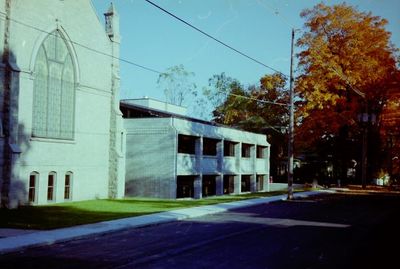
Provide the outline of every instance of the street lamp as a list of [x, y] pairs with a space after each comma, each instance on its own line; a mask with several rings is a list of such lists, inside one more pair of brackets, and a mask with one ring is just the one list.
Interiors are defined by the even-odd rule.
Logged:
[[367, 166], [368, 164], [367, 156], [368, 142], [368, 131], [369, 127], [371, 124], [375, 124], [376, 120], [376, 115], [373, 113], [369, 113], [367, 108], [367, 112], [361, 113], [358, 115], [358, 119], [361, 125], [362, 129], [362, 154], [361, 169], [362, 169], [361, 173], [362, 189], [366, 189]]

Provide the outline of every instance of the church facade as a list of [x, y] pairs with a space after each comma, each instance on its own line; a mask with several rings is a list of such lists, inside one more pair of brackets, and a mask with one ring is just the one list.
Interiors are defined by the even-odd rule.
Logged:
[[122, 124], [122, 115], [119, 109], [119, 17], [113, 6], [105, 13], [106, 30], [97, 16], [90, 0], [68, 1], [43, 0], [39, 1], [23, 0], [0, 0], [0, 50], [2, 58], [0, 65], [0, 195], [2, 206], [11, 208], [23, 204], [44, 204], [100, 198], [120, 198], [124, 196], [125, 184], [125, 155], [124, 132]]

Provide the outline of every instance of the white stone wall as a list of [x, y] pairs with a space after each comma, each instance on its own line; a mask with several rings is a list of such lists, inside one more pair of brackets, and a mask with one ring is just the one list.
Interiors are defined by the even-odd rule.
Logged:
[[[33, 171], [39, 172], [38, 196], [38, 204], [46, 204], [47, 182], [48, 173], [52, 171], [57, 172], [55, 202], [63, 202], [64, 176], [67, 171], [73, 172], [72, 193], [72, 200], [81, 200], [99, 198], [106, 198], [108, 194], [110, 125], [111, 97], [111, 57], [100, 54], [94, 51], [100, 51], [111, 55], [111, 44], [99, 19], [96, 15], [90, 0], [66, 1], [42, 0], [38, 1], [26, 0], [13, 0], [11, 7], [11, 16], [10, 47], [20, 69], [20, 88], [18, 120], [19, 129], [18, 142], [22, 151], [20, 158], [20, 168], [17, 176], [21, 184], [17, 184], [12, 190], [12, 197], [21, 197], [20, 193], [26, 192], [23, 198], [27, 199], [29, 174]], [[71, 52], [76, 72], [75, 76], [77, 84], [75, 100], [75, 128], [74, 139], [70, 141], [36, 138], [32, 138], [32, 106], [34, 74], [33, 70], [37, 51], [48, 33], [58, 29], [67, 40], [67, 44]], [[4, 0], [0, 4], [0, 11], [4, 10]], [[0, 22], [0, 27], [5, 24], [3, 16]], [[4, 35], [0, 32], [0, 42]]]

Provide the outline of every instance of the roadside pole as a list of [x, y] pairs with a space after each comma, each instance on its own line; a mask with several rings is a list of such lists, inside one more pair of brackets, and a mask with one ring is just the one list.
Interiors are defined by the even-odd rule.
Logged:
[[292, 27], [291, 40], [291, 51], [290, 74], [290, 78], [289, 101], [289, 117], [288, 140], [288, 177], [288, 192], [287, 199], [290, 200], [294, 199], [293, 194], [293, 163], [294, 155], [293, 151], [294, 137], [294, 99], [293, 80], [294, 82], [293, 73], [293, 60], [294, 38], [294, 34], [295, 30]]

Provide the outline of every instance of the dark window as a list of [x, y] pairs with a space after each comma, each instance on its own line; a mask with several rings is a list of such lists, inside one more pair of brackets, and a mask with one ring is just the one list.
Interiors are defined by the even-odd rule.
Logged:
[[28, 198], [30, 203], [32, 203], [36, 202], [36, 186], [37, 174], [35, 173], [31, 173], [29, 179], [29, 187]]
[[234, 192], [234, 176], [232, 175], [224, 175], [223, 178], [223, 193], [225, 194], [229, 194]]
[[242, 157], [246, 158], [250, 158], [250, 154], [252, 145], [243, 143], [242, 146]]
[[177, 198], [192, 197], [193, 199], [194, 195], [194, 183], [195, 177], [193, 176], [178, 176], [177, 179], [177, 195], [176, 193]]
[[49, 201], [53, 201], [54, 199], [54, 193], [55, 177], [55, 173], [50, 173], [48, 177], [48, 183], [47, 200]]
[[265, 175], [257, 175], [256, 181], [257, 187], [257, 191], [263, 191], [264, 189], [264, 181]]
[[250, 177], [252, 176], [248, 175], [242, 175], [241, 180], [241, 192], [249, 192], [250, 190]]
[[203, 175], [202, 180], [202, 194], [204, 197], [214, 195], [216, 195], [216, 176], [210, 175]]
[[199, 138], [193, 136], [183, 135], [179, 134], [181, 135], [178, 135], [178, 153], [195, 154], [195, 150], [196, 140], [197, 139]]
[[218, 155], [217, 154], [217, 144], [219, 141], [215, 139], [205, 138], [203, 138], [203, 155], [214, 156]]
[[224, 156], [235, 156], [235, 145], [236, 143], [229, 141], [224, 141]]
[[65, 176], [64, 194], [64, 199], [68, 200], [69, 199], [71, 198], [71, 189], [72, 173], [70, 172], [68, 172]]
[[257, 158], [264, 158], [265, 156], [265, 151], [266, 147], [261, 146], [257, 146]]

